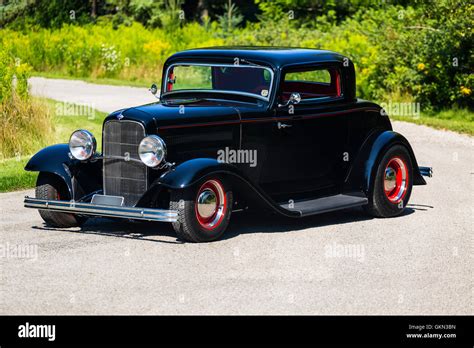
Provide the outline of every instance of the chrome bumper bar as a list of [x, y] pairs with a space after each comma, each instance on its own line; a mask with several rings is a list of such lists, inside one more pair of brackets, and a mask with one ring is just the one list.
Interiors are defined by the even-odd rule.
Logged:
[[432, 167], [425, 167], [419, 166], [420, 173], [424, 176], [431, 177], [432, 177], [433, 173]]
[[81, 203], [68, 201], [48, 200], [33, 198], [26, 196], [24, 202], [24, 207], [46, 210], [84, 215], [88, 215], [108, 217], [112, 217], [143, 220], [167, 222], [177, 222], [178, 212], [173, 210], [155, 209], [135, 207], [114, 206], [91, 204], [93, 203]]

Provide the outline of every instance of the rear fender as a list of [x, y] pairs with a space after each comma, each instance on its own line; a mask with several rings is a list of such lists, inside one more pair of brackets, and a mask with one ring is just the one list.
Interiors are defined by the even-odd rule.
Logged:
[[410, 156], [413, 168], [413, 181], [414, 185], [427, 185], [420, 172], [416, 158], [412, 148], [407, 139], [399, 133], [392, 131], [378, 131], [370, 135], [366, 140], [359, 151], [357, 156], [345, 180], [344, 189], [346, 192], [358, 190], [363, 190], [367, 195], [375, 179], [378, 163], [389, 148], [395, 145], [401, 145], [406, 148]]

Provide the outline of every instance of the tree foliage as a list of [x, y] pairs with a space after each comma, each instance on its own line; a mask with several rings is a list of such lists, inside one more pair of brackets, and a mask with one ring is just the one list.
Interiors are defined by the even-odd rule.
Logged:
[[359, 97], [378, 100], [401, 99], [420, 102], [424, 109], [434, 109], [454, 105], [472, 107], [473, 72], [472, 27], [473, 4], [467, 0], [449, 0], [425, 1], [389, 0], [381, 1], [357, 0], [164, 0], [0, 0], [0, 23], [7, 26], [0, 41], [12, 55], [28, 62], [38, 71], [60, 71], [72, 76], [139, 78], [156, 74], [167, 55], [182, 49], [218, 45], [256, 45], [306, 47], [334, 50], [353, 58], [357, 71], [357, 91]]

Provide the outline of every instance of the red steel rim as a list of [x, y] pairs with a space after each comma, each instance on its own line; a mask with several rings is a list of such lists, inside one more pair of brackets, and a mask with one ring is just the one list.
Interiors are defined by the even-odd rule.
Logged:
[[[213, 230], [220, 226], [224, 218], [226, 212], [227, 206], [227, 202], [225, 193], [224, 188], [221, 182], [215, 179], [213, 179], [205, 182], [199, 189], [196, 196], [195, 203], [195, 212], [197, 220], [200, 226], [207, 230]], [[206, 216], [200, 213], [199, 208], [198, 210], [199, 199], [203, 193], [213, 194], [215, 198], [215, 207], [211, 215]]]
[[405, 196], [407, 192], [409, 180], [408, 168], [405, 162], [399, 157], [394, 157], [389, 160], [385, 169], [384, 180], [384, 191], [387, 198], [391, 203], [397, 204], [402, 201]]

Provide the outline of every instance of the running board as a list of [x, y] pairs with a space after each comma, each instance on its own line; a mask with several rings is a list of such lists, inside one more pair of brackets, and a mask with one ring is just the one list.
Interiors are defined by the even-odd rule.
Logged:
[[300, 216], [305, 216], [318, 214], [333, 211], [364, 205], [368, 204], [368, 199], [365, 197], [352, 196], [340, 194], [316, 199], [291, 202], [279, 203], [280, 207], [288, 211], [298, 212]]

